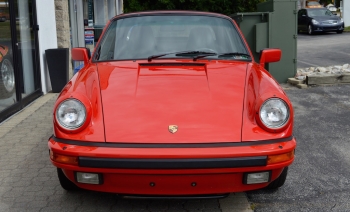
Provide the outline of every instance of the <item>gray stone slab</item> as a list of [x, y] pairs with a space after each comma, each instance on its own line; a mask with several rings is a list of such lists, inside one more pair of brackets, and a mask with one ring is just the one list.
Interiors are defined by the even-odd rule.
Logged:
[[325, 74], [323, 75], [315, 75], [307, 76], [307, 78], [306, 83], [309, 85], [313, 85], [330, 84], [335, 84], [346, 83], [350, 83], [350, 74], [336, 74], [338, 75], [332, 74]]

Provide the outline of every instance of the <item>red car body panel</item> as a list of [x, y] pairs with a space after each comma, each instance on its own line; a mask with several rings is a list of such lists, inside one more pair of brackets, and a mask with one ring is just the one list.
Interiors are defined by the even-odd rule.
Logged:
[[[67, 178], [81, 188], [98, 191], [135, 195], [191, 195], [218, 194], [253, 190], [265, 187], [280, 176], [284, 168], [293, 163], [294, 156], [284, 161], [272, 164], [267, 163], [268, 157], [292, 152], [296, 149], [296, 141], [292, 134], [293, 128], [293, 108], [284, 91], [267, 71], [263, 67], [265, 63], [278, 60], [280, 52], [272, 50], [266, 61], [262, 60], [261, 65], [252, 61], [201, 59], [196, 60], [160, 58], [150, 61], [146, 59], [96, 62], [86, 60], [84, 50], [78, 49], [73, 52], [73, 58], [82, 58], [86, 64], [84, 68], [77, 73], [65, 87], [58, 98], [54, 107], [55, 112], [61, 101], [75, 97], [85, 105], [87, 112], [86, 121], [82, 127], [72, 131], [62, 128], [57, 122], [57, 118], [54, 111], [54, 135], [49, 139], [48, 146], [51, 153], [74, 157], [79, 160], [78, 165], [67, 164], [51, 160], [54, 165], [62, 170]], [[272, 130], [264, 126], [257, 115], [263, 102], [270, 98], [279, 98], [285, 101], [290, 110], [288, 122], [278, 129]], [[75, 172], [99, 173], [103, 175], [103, 183], [98, 185], [78, 183], [75, 178]], [[247, 184], [242, 181], [245, 173], [271, 171], [269, 183]], [[232, 167], [220, 166], [220, 162], [216, 165], [215, 160], [226, 160], [241, 161], [248, 166], [237, 163]], [[179, 126], [176, 133], [169, 133], [170, 124]], [[165, 164], [173, 165], [177, 168], [160, 168]], [[146, 161], [160, 161], [160, 167]], [[189, 168], [197, 162], [204, 167]], [[267, 161], [262, 164], [255, 163], [254, 160]], [[123, 168], [124, 161], [132, 166]], [[203, 15], [212, 13], [188, 12]], [[226, 18], [226, 16], [215, 14], [215, 16]], [[145, 12], [142, 14], [152, 14], [155, 12]], [[121, 18], [129, 15], [122, 15], [115, 18]], [[240, 31], [244, 44], [247, 45]], [[156, 12], [160, 14], [169, 12]], [[184, 12], [171, 12], [175, 14]], [[101, 36], [106, 33], [106, 28]]]
[[103, 115], [101, 98], [99, 78], [96, 68], [96, 65], [91, 64], [85, 67], [74, 76], [71, 80], [62, 90], [57, 100], [54, 108], [56, 108], [60, 102], [68, 98], [77, 98], [85, 102], [85, 105], [90, 107], [91, 115], [88, 117], [87, 126], [78, 132], [72, 133], [59, 127], [57, 123], [56, 119], [54, 119], [54, 136], [59, 138], [63, 138], [75, 140], [86, 141], [105, 142], [104, 130]]
[[[287, 137], [292, 135], [293, 128], [293, 124], [287, 124], [283, 131], [271, 133], [258, 124], [256, 120], [257, 120], [256, 115], [259, 110], [260, 105], [268, 98], [273, 97], [277, 97], [283, 99], [287, 103], [290, 108], [293, 108], [288, 98], [283, 90], [280, 86], [264, 68], [256, 64], [249, 64], [246, 79], [245, 95], [243, 115], [242, 136], [242, 141], [254, 141], [272, 139]], [[289, 123], [293, 123], [294, 115], [293, 110], [290, 110], [290, 116]]]
[[[172, 143], [236, 142], [241, 142], [242, 112], [246, 70], [247, 64], [243, 62], [229, 62], [225, 61], [205, 63], [201, 62], [195, 63], [191, 60], [179, 61], [175, 64], [170, 61], [163, 60], [150, 63], [146, 61], [131, 62], [114, 62], [98, 63], [101, 84], [109, 85], [101, 89], [105, 124], [106, 142]], [[168, 125], [177, 125], [180, 129], [174, 134], [169, 133]], [[108, 83], [104, 80], [106, 80], [113, 83]]]

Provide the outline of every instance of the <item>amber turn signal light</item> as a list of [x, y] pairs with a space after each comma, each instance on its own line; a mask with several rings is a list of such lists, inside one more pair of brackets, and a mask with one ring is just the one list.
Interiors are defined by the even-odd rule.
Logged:
[[78, 165], [78, 157], [72, 156], [63, 155], [55, 153], [52, 151], [50, 151], [50, 156], [51, 160], [55, 161], [55, 162], [67, 164], [74, 165]]
[[284, 162], [290, 160], [294, 158], [294, 150], [292, 151], [287, 153], [276, 155], [272, 155], [268, 156], [267, 161], [267, 163], [268, 165], [277, 163], [282, 162]]

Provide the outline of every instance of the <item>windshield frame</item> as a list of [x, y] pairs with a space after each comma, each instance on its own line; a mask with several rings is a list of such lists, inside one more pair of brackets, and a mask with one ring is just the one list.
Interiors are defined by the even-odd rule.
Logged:
[[[176, 11], [161, 11], [159, 12], [148, 12], [136, 13], [124, 14], [117, 16], [113, 17], [109, 22], [107, 28], [105, 28], [100, 40], [98, 42], [91, 57], [93, 63], [103, 62], [124, 61], [149, 60], [147, 57], [143, 58], [116, 59], [106, 60], [96, 60], [97, 51], [101, 46], [106, 38], [107, 33], [113, 25], [113, 23], [119, 20], [124, 19], [136, 17], [149, 16], [202, 16], [220, 18], [229, 21], [232, 26], [237, 33], [237, 35], [242, 44], [243, 47], [246, 52], [243, 52], [250, 55], [250, 59], [237, 59], [226, 57], [227, 58], [211, 57], [205, 57], [206, 60], [225, 60], [240, 61], [251, 62], [253, 61], [253, 57], [249, 48], [241, 32], [231, 18], [221, 14], [201, 12], [186, 12], [180, 11], [182, 12]], [[160, 57], [156, 60], [163, 60], [184, 59], [193, 59], [189, 57], [179, 57], [174, 55], [174, 57]], [[218, 55], [222, 54], [227, 52], [218, 52]]]

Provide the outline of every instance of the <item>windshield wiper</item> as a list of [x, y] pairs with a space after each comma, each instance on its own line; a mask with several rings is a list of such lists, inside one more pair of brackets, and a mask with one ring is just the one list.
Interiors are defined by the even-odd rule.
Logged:
[[187, 51], [189, 52], [179, 53], [175, 55], [178, 56], [185, 56], [189, 55], [194, 56], [193, 59], [193, 61], [196, 61], [197, 59], [209, 56], [217, 55], [218, 54], [214, 52], [200, 51]]
[[175, 54], [175, 56], [196, 56], [192, 59], [194, 59], [194, 61], [199, 58], [208, 56], [217, 55], [217, 54], [213, 52], [197, 51], [180, 51], [178, 52], [174, 52], [161, 54], [149, 56], [148, 59], [149, 62], [153, 59], [161, 57], [172, 54]]
[[200, 58], [204, 58], [204, 57], [217, 55], [217, 53], [211, 52], [201, 52], [201, 55], [200, 55], [193, 57], [193, 61], [195, 61]]
[[149, 62], [153, 59], [161, 57], [172, 54], [175, 54], [173, 53], [163, 53], [165, 54], [152, 55], [148, 57], [148, 60]]
[[252, 57], [249, 55], [249, 54], [237, 52], [230, 52], [228, 53], [223, 53], [218, 55], [218, 57], [227, 57], [240, 56], [245, 57], [241, 59], [247, 59]]

